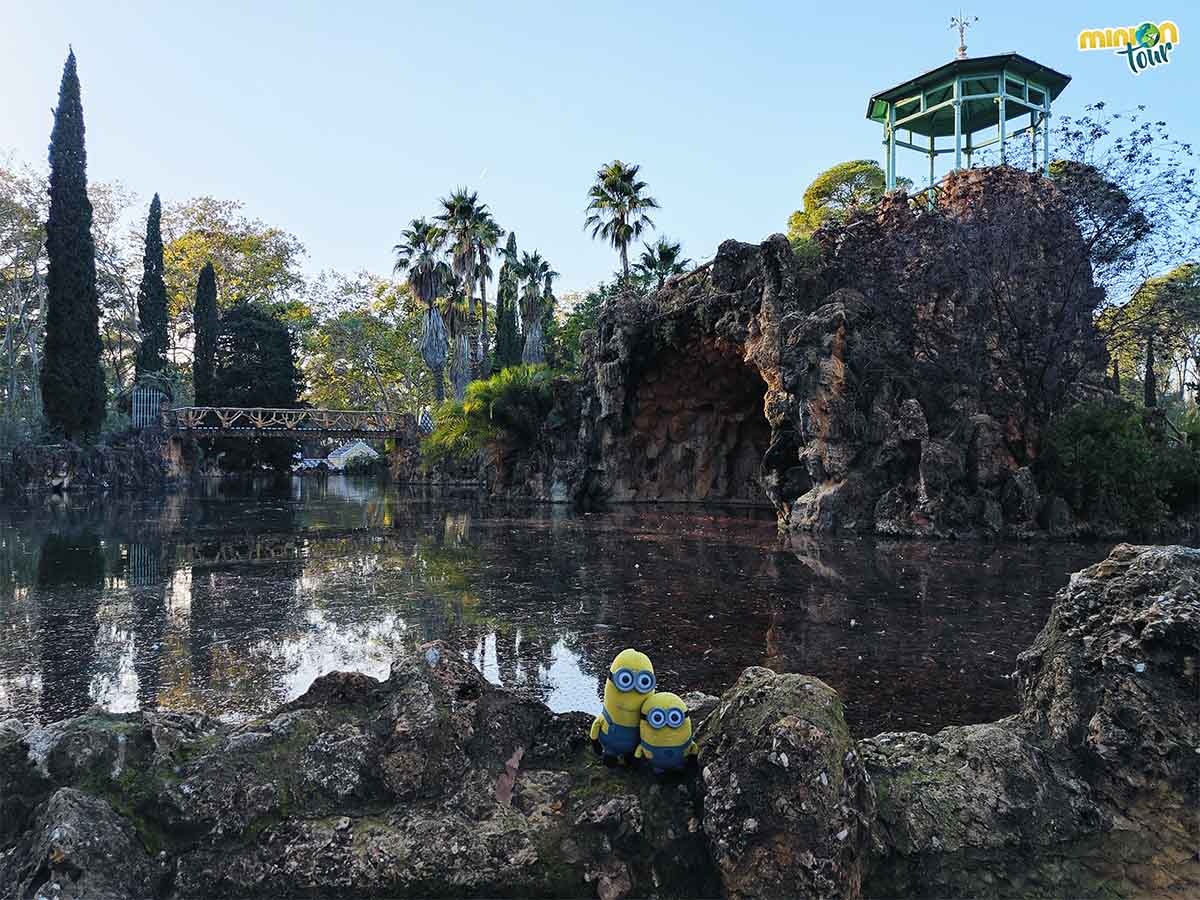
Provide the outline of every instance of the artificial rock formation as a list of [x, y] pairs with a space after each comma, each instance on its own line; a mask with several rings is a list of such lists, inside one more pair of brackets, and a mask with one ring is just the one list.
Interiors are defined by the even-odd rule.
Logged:
[[161, 429], [148, 429], [140, 432], [131, 432], [118, 441], [103, 445], [81, 446], [69, 443], [58, 445], [21, 444], [14, 447], [9, 459], [0, 459], [0, 497], [18, 499], [53, 491], [63, 492], [74, 489], [154, 494], [163, 492], [177, 480], [180, 474], [171, 457], [171, 446]]
[[936, 734], [891, 733], [853, 742], [836, 693], [815, 678], [749, 668], [721, 698], [688, 695], [701, 749], [698, 774], [659, 782], [645, 772], [605, 768], [588, 748], [586, 714], [555, 715], [542, 704], [491, 685], [456, 652], [436, 642], [399, 658], [386, 682], [351, 673], [330, 674], [272, 715], [236, 727], [182, 713], [92, 714], [32, 729], [15, 722], [0, 723], [0, 881], [5, 897], [124, 898], [463, 896], [860, 897], [1182, 896], [1200, 890], [1200, 862], [1196, 859], [1200, 729], [1196, 660], [1200, 652], [1200, 550], [1121, 545], [1105, 560], [1077, 574], [1057, 596], [1046, 628], [1018, 661], [1021, 711], [996, 723], [946, 728]]
[[780, 234], [758, 245], [726, 241], [711, 264], [671, 281], [653, 297], [612, 300], [587, 339], [583, 379], [572, 401], [579, 411], [548, 422], [542, 442], [506, 468], [516, 476], [492, 480], [495, 494], [579, 503], [663, 500], [771, 503], [785, 530], [873, 532], [901, 536], [959, 536], [1033, 533], [1051, 518], [1059, 534], [1076, 528], [1058, 498], [1040, 496], [1029, 469], [1037, 457], [1042, 431], [1052, 412], [1102, 391], [1105, 354], [1090, 315], [1100, 299], [1079, 233], [1053, 183], [1039, 176], [1004, 167], [952, 173], [933, 207], [894, 193], [869, 212], [818, 233], [819, 262], [803, 263]]

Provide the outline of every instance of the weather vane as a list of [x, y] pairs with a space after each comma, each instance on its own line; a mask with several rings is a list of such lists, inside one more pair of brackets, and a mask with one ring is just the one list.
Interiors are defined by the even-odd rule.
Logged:
[[973, 24], [979, 21], [978, 16], [967, 16], [960, 10], [959, 16], [952, 16], [950, 20], [950, 29], [957, 29], [959, 33], [960, 43], [956, 55], [956, 59], [963, 59], [967, 58], [966, 35], [966, 30]]

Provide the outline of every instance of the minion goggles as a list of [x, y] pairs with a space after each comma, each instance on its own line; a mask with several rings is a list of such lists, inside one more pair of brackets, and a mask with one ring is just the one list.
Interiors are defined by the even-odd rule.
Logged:
[[649, 694], [656, 688], [656, 679], [653, 673], [645, 670], [637, 671], [622, 667], [614, 672], [610, 670], [608, 677], [619, 691], [626, 692], [634, 690], [641, 694]]
[[659, 707], [651, 710], [642, 717], [655, 729], [660, 729], [668, 725], [674, 729], [682, 726], [686, 715], [684, 710], [677, 708], [666, 709]]

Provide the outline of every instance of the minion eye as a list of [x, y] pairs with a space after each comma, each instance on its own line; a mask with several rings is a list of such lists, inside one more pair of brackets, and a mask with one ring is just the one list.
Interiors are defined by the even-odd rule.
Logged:
[[683, 711], [678, 709], [671, 709], [667, 715], [667, 722], [673, 727], [678, 727], [682, 725], [685, 717]]
[[627, 670], [620, 670], [615, 675], [613, 680], [617, 687], [623, 691], [627, 691], [634, 686], [634, 677], [632, 673]]
[[654, 709], [649, 714], [647, 718], [652, 727], [656, 728], [660, 728], [665, 724], [667, 716], [662, 709]]
[[649, 672], [644, 671], [637, 674], [636, 682], [636, 688], [639, 693], [649, 693], [655, 687], [655, 678], [653, 674]]

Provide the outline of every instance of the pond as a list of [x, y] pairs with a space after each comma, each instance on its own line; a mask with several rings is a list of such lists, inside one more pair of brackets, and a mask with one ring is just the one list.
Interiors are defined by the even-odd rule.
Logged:
[[451, 640], [490, 680], [540, 697], [556, 710], [599, 710], [603, 674], [615, 652], [631, 644], [651, 655], [663, 690], [722, 692], [746, 665], [816, 674], [841, 692], [856, 735], [990, 720], [1016, 710], [1015, 660], [1044, 624], [1053, 594], [1073, 571], [1107, 556], [1110, 544], [993, 544], [778, 537], [771, 511], [693, 506], [638, 506], [585, 515], [554, 507], [500, 507], [333, 477], [265, 486], [214, 482], [191, 494], [135, 501], [59, 499], [29, 510], [0, 509], [0, 716], [51, 722], [97, 705], [116, 712], [144, 708], [195, 709], [237, 721], [300, 695], [317, 676], [333, 670], [359, 670], [383, 679], [402, 645], [437, 638]]

